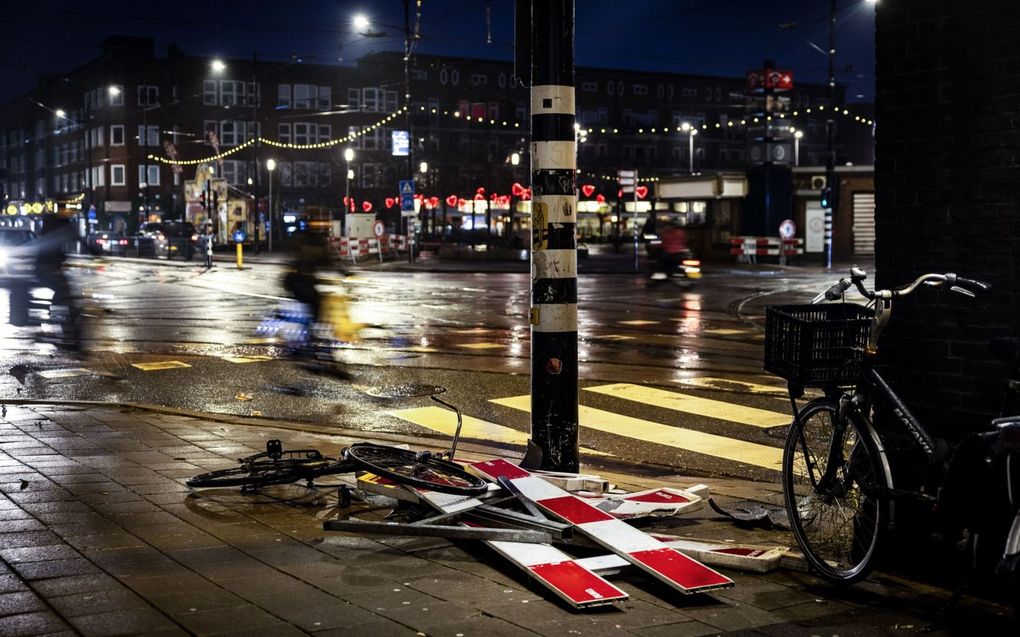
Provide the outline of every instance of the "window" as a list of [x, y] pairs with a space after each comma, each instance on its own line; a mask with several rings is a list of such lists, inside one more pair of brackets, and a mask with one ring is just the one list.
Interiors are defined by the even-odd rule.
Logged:
[[648, 89], [647, 85], [639, 84], [635, 84], [633, 87], [633, 93], [636, 95], [648, 95]]
[[159, 101], [159, 91], [158, 86], [148, 85], [138, 85], [137, 90], [138, 105], [143, 106], [158, 105]]
[[317, 106], [321, 109], [332, 109], [331, 88], [327, 86], [318, 86]]
[[111, 165], [111, 186], [122, 186], [126, 185], [126, 175], [125, 166], [122, 164]]
[[278, 91], [277, 108], [287, 109], [291, 108], [291, 86], [288, 84], [278, 84]]
[[384, 107], [386, 112], [392, 113], [397, 110], [397, 91], [390, 90], [385, 92], [385, 103]]
[[303, 84], [295, 84], [293, 87], [293, 108], [298, 109], [307, 109], [312, 107], [312, 102], [316, 96], [316, 87], [311, 85]]
[[123, 85], [113, 85], [108, 88], [109, 102], [111, 106], [118, 106], [123, 105]]
[[139, 186], [141, 188], [143, 184], [147, 187], [156, 186], [160, 186], [160, 176], [159, 165], [146, 165], [142, 164], [138, 166]]
[[365, 88], [361, 90], [362, 96], [362, 111], [372, 113], [380, 111], [380, 101], [382, 90], [375, 88]]
[[428, 79], [428, 74], [426, 70], [420, 69], [416, 69], [412, 71], [412, 79], [417, 80], [424, 81]]
[[104, 139], [103, 130], [105, 130], [101, 127], [99, 128], [94, 128], [89, 131], [89, 140], [92, 147], [100, 147], [104, 145], [103, 137]]
[[471, 74], [471, 86], [483, 86], [487, 84], [487, 76], [483, 74]]
[[99, 165], [101, 166], [95, 166], [91, 168], [91, 184], [92, 188], [105, 186], [105, 166]]
[[353, 105], [360, 106], [361, 102], [361, 93], [360, 89], [356, 88], [349, 88], [348, 93], [347, 100], [349, 104]]
[[313, 135], [318, 134], [312, 132], [312, 124], [298, 122], [293, 124], [293, 136], [295, 144], [305, 144], [314, 143]]
[[220, 82], [220, 103], [225, 106], [230, 106], [239, 105], [243, 99], [244, 91], [244, 83], [238, 81], [224, 80]]
[[598, 86], [596, 82], [588, 81], [584, 81], [581, 86], [582, 90], [586, 92], [597, 92]]
[[261, 102], [260, 98], [261, 92], [259, 83], [249, 82], [245, 84], [247, 97], [245, 101], [245, 105], [250, 106], [259, 106]]
[[291, 123], [280, 123], [278, 126], [278, 141], [282, 143], [291, 143]]
[[112, 125], [110, 128], [110, 146], [123, 146], [125, 142], [124, 139], [124, 125]]
[[237, 160], [224, 160], [221, 177], [227, 180], [230, 185], [238, 185], [245, 181], [247, 176], [246, 162]]
[[139, 146], [155, 146], [159, 145], [159, 126], [152, 126], [138, 125], [138, 142]]
[[213, 80], [204, 80], [203, 85], [203, 104], [208, 105], [216, 105], [218, 101], [217, 81]]
[[318, 142], [323, 142], [331, 140], [331, 125], [318, 125]]

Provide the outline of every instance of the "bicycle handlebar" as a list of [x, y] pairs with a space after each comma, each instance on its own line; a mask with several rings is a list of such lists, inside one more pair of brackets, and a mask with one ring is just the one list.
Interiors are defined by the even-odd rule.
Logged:
[[816, 304], [825, 300], [834, 301], [840, 298], [851, 285], [855, 286], [862, 295], [868, 299], [900, 297], [909, 295], [922, 284], [936, 287], [948, 284], [950, 290], [973, 298], [979, 293], [986, 292], [991, 289], [991, 284], [977, 280], [961, 277], [954, 273], [948, 273], [942, 274], [930, 273], [919, 276], [916, 280], [905, 286], [891, 290], [869, 290], [865, 287], [863, 282], [867, 275], [861, 268], [852, 268], [850, 278], [842, 278], [823, 292], [814, 297], [811, 303]]

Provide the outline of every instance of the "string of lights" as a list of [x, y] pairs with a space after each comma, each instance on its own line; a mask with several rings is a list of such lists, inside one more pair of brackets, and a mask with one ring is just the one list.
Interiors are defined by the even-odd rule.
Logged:
[[[170, 165], [197, 165], [220, 160], [244, 149], [257, 142], [283, 149], [303, 150], [331, 148], [354, 140], [385, 125], [407, 111], [406, 107], [402, 107], [381, 120], [346, 136], [323, 142], [304, 144], [286, 143], [261, 137], [251, 139], [230, 149], [202, 159], [185, 160], [149, 155], [148, 159]], [[713, 129], [736, 128], [778, 120], [790, 121], [802, 115], [827, 114], [826, 105], [820, 105], [790, 112], [789, 117], [784, 113], [762, 117], [752, 117], [726, 121], [725, 127], [722, 122], [702, 123], [699, 128], [704, 131]], [[642, 127], [635, 130], [624, 130], [614, 127], [585, 128], [575, 124], [581, 142], [598, 135], [663, 135], [688, 132], [681, 126], [671, 127]], [[463, 115], [458, 111], [442, 110], [420, 106], [419, 111], [452, 118], [457, 120], [505, 128], [520, 129], [522, 123], [478, 116]], [[852, 113], [848, 108], [837, 106], [830, 110], [837, 114], [869, 127], [874, 125], [873, 119]]]

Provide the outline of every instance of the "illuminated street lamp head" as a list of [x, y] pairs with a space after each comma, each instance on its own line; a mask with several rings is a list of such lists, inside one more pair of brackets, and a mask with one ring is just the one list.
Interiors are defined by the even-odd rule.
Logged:
[[804, 134], [802, 130], [796, 130], [794, 133], [794, 137], [797, 139], [801, 139], [802, 138]]
[[427, 173], [429, 167], [427, 162], [426, 161], [422, 161], [419, 165], [419, 172], [423, 174]]
[[217, 58], [212, 60], [211, 64], [211, 68], [213, 72], [218, 73], [224, 72], [226, 68], [226, 64], [220, 59]]
[[356, 14], [352, 20], [352, 23], [356, 30], [360, 32], [363, 31], [368, 31], [370, 27], [370, 22], [367, 16], [363, 14]]
[[62, 119], [66, 117], [66, 112], [62, 109], [57, 109], [55, 112], [56, 117]]
[[516, 166], [520, 164], [521, 156], [519, 152], [513, 152], [510, 157], [510, 161], [513, 166]]
[[108, 88], [108, 94], [115, 97], [120, 95], [122, 91], [120, 87], [116, 85], [110, 85]]
[[690, 129], [690, 134], [692, 137], [698, 134], [698, 131], [699, 130], [691, 128], [693, 129]]
[[681, 126], [681, 130], [684, 132], [687, 132], [691, 130], [691, 126], [689, 122], [683, 122]]
[[275, 170], [277, 165], [276, 160], [271, 158], [266, 161], [266, 166], [267, 170], [271, 172]]
[[354, 150], [351, 148], [346, 148], [344, 151], [344, 159], [348, 162], [352, 161], [354, 158]]

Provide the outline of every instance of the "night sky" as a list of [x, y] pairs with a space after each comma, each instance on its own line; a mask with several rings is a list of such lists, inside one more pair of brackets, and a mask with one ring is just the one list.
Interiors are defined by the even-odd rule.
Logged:
[[[315, 63], [348, 64], [367, 52], [403, 49], [403, 0], [336, 0], [153, 2], [126, 1], [9, 0], [0, 7], [0, 36], [5, 44], [0, 63], [0, 100], [6, 100], [34, 87], [37, 74], [65, 71], [99, 55], [103, 38], [113, 34], [154, 37], [159, 55], [174, 41], [188, 54], [248, 58], [257, 50], [260, 60], [281, 60], [296, 57]], [[826, 82], [829, 1], [823, 0], [576, 0], [576, 65], [741, 77], [767, 59], [794, 72], [795, 81]], [[514, 0], [421, 0], [421, 36], [417, 52], [491, 59], [512, 60]], [[874, 7], [865, 0], [842, 0], [839, 4], [836, 37], [838, 82], [846, 86], [848, 102], [871, 102], [874, 94]], [[376, 37], [367, 38], [355, 32], [350, 19], [359, 12], [371, 17]]]

